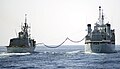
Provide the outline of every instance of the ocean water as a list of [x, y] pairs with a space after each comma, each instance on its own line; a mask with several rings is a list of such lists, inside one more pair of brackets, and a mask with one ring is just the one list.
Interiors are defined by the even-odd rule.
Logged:
[[80, 45], [82, 46], [76, 45], [65, 45], [63, 46], [58, 48], [54, 48], [52, 49], [41, 46], [36, 47], [35, 52], [33, 53], [6, 53], [6, 48], [4, 47], [0, 47], [0, 69], [120, 69], [120, 46], [116, 46], [117, 53], [112, 53], [108, 54], [104, 53], [85, 53], [84, 50], [84, 46]]

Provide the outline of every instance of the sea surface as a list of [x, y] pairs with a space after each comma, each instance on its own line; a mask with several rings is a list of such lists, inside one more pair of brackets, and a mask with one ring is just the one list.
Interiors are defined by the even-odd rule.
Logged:
[[0, 47], [0, 69], [120, 69], [120, 46], [118, 45], [117, 44], [116, 49], [117, 53], [108, 53], [110, 54], [102, 53], [85, 53], [84, 50], [84, 45], [64, 45], [58, 48], [47, 48], [43, 46], [37, 46], [34, 53], [6, 53], [6, 48], [4, 47]]

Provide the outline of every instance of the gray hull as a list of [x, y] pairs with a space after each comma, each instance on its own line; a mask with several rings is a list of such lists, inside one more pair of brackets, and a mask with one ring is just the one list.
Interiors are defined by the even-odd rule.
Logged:
[[34, 52], [35, 47], [7, 47], [7, 52], [10, 53], [22, 53], [31, 52], [29, 53]]
[[87, 44], [85, 47], [85, 52], [98, 53], [112, 53], [116, 52], [115, 49], [115, 44], [105, 44], [95, 45]]

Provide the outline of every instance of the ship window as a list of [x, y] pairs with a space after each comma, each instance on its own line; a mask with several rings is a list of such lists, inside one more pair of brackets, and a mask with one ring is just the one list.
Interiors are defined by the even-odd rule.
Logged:
[[103, 38], [103, 35], [102, 36]]
[[92, 44], [99, 45], [99, 44], [100, 43], [96, 42]]
[[103, 39], [106, 40], [106, 38]]

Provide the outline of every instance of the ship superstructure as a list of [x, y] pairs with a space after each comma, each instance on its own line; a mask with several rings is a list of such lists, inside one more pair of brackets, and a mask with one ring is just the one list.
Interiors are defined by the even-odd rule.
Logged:
[[113, 29], [111, 29], [111, 25], [109, 23], [103, 24], [105, 23], [104, 20], [103, 10], [101, 10], [101, 6], [99, 6], [99, 17], [97, 22], [95, 23], [94, 30], [91, 29], [91, 24], [89, 24], [87, 25], [88, 29], [87, 28], [88, 32], [88, 33], [86, 37], [85, 36], [86, 40], [85, 38], [85, 45], [86, 43], [85, 48], [85, 52], [89, 52], [100, 53], [108, 53], [115, 52], [115, 30]]
[[7, 52], [12, 53], [22, 53], [29, 52], [33, 52], [36, 46], [34, 45], [36, 45], [36, 41], [33, 39], [31, 39], [30, 34], [28, 31], [29, 27], [30, 28], [27, 23], [27, 17], [26, 19], [27, 14], [25, 14], [25, 21], [24, 26], [21, 26], [21, 32], [18, 33], [18, 37], [16, 38], [14, 38], [10, 39], [10, 43], [8, 47], [7, 45]]

